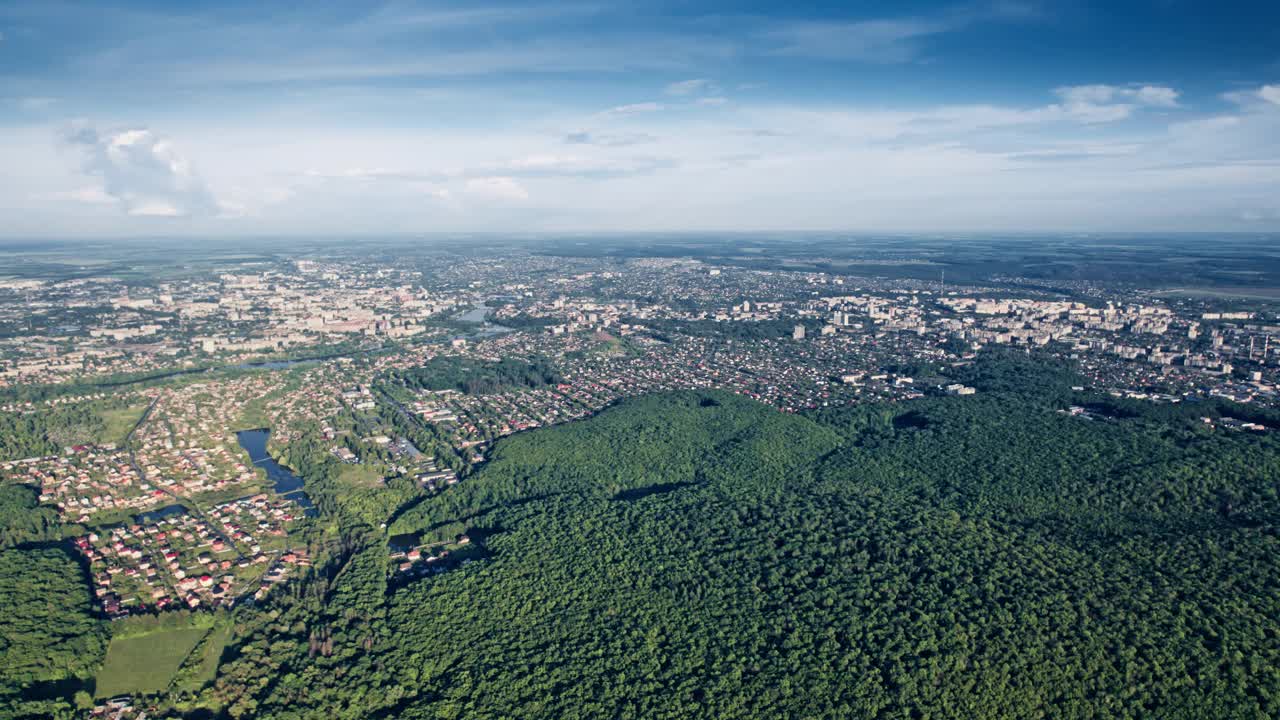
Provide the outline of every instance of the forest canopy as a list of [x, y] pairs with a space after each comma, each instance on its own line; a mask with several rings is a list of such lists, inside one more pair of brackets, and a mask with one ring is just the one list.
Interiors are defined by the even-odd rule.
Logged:
[[105, 653], [107, 632], [102, 622], [94, 616], [89, 588], [82, 568], [67, 550], [59, 547], [0, 550], [0, 646], [0, 717], [47, 717], [70, 713], [70, 703], [50, 692], [51, 687], [76, 688], [95, 671]]
[[522, 434], [499, 442], [484, 469], [449, 491], [426, 499], [396, 516], [388, 533], [465, 529], [486, 546], [488, 560], [407, 584], [386, 584], [386, 542], [367, 532], [344, 549], [331, 566], [242, 620], [241, 642], [206, 700], [236, 717], [566, 718], [957, 717], [1265, 717], [1280, 714], [1280, 551], [1276, 478], [1280, 447], [1274, 437], [1210, 429], [1196, 417], [1151, 412], [1102, 422], [1062, 413], [1070, 398], [1069, 373], [1012, 368], [976, 368], [977, 396], [844, 408], [800, 418], [730, 394], [686, 392], [632, 399], [587, 421]]
[[412, 389], [433, 390], [456, 390], [470, 394], [485, 394], [512, 387], [526, 387], [535, 388], [560, 382], [561, 378], [547, 359], [535, 357], [525, 360], [506, 358], [496, 361], [484, 361], [456, 356], [439, 356], [416, 368], [394, 371], [389, 375], [390, 379]]
[[0, 549], [23, 543], [45, 541], [55, 539], [61, 535], [59, 512], [56, 507], [39, 505], [39, 495], [37, 490], [31, 486], [23, 484], [0, 484]]

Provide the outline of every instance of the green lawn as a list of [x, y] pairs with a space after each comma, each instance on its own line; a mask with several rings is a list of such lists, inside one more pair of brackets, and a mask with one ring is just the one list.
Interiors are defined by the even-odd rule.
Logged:
[[383, 475], [377, 468], [367, 465], [344, 465], [341, 469], [339, 475], [340, 481], [359, 487], [379, 487], [382, 483]]
[[146, 403], [131, 407], [101, 411], [100, 415], [105, 426], [98, 441], [104, 443], [121, 443], [129, 432], [136, 424], [146, 409]]
[[[215, 678], [222, 654], [231, 636], [232, 626], [228, 623], [213, 628], [198, 654], [199, 664], [194, 674], [187, 683], [187, 689], [194, 692], [208, 684], [212, 683]], [[192, 663], [198, 659], [193, 657]]]
[[105, 662], [96, 679], [96, 696], [109, 697], [124, 694], [142, 694], [159, 692], [167, 687], [180, 665], [197, 643], [209, 630], [205, 628], [185, 628], [159, 631], [140, 636], [112, 639]]

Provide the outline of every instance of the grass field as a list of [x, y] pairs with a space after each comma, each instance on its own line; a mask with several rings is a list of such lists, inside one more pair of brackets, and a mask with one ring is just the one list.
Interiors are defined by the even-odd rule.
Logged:
[[381, 485], [383, 481], [383, 475], [375, 468], [365, 465], [344, 465], [341, 469], [339, 475], [340, 481], [358, 487], [376, 487]]
[[214, 681], [221, 656], [231, 636], [232, 628], [230, 624], [223, 624], [212, 629], [199, 654], [199, 666], [186, 688], [194, 692]]
[[182, 662], [208, 630], [207, 628], [185, 628], [170, 630], [163, 630], [140, 636], [112, 639], [104, 664], [96, 679], [96, 696], [111, 697], [123, 694], [142, 694], [159, 692], [167, 687]]
[[101, 411], [100, 415], [106, 427], [97, 441], [104, 443], [121, 443], [141, 417], [147, 406], [146, 404], [125, 408]]

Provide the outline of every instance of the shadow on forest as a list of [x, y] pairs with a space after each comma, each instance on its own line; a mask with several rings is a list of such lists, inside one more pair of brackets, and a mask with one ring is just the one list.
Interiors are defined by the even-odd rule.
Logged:
[[892, 421], [895, 430], [917, 430], [929, 427], [932, 423], [928, 417], [922, 413], [913, 411], [895, 416]]
[[610, 500], [628, 502], [638, 500], [649, 496], [671, 492], [687, 487], [696, 485], [692, 482], [685, 481], [683, 482], [656, 484], [622, 491], [612, 497]]

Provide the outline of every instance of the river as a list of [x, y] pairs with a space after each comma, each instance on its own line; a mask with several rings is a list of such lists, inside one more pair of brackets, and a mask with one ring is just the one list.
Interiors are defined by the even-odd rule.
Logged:
[[268, 477], [272, 482], [276, 492], [286, 498], [297, 502], [310, 518], [316, 515], [314, 505], [303, 489], [304, 481], [286, 467], [278, 463], [267, 451], [267, 443], [270, 433], [267, 429], [243, 430], [236, 433], [238, 443], [248, 453], [253, 464], [265, 469]]
[[339, 355], [332, 355], [323, 357], [268, 361], [247, 362], [229, 366], [236, 369], [282, 369], [303, 364], [312, 364], [339, 357], [344, 357]]

